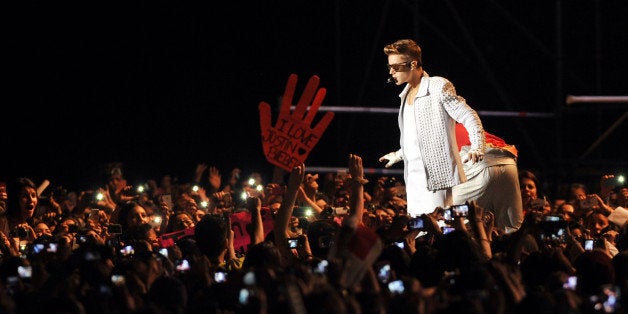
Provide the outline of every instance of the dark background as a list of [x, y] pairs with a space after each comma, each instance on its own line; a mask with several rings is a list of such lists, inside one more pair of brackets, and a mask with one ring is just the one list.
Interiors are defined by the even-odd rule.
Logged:
[[[268, 179], [272, 169], [262, 154], [257, 106], [260, 101], [267, 101], [276, 108], [290, 73], [299, 75], [298, 96], [310, 75], [318, 75], [327, 91], [324, 106], [398, 107], [400, 87], [386, 84], [387, 74], [382, 46], [401, 38], [415, 38], [423, 48], [424, 67], [429, 74], [447, 77], [470, 105], [478, 111], [503, 111], [551, 114], [549, 118], [481, 116], [485, 129], [516, 145], [520, 150], [519, 167], [536, 171], [545, 182], [574, 181], [596, 181], [602, 173], [625, 172], [627, 123], [620, 119], [626, 112], [627, 104], [565, 104], [566, 95], [627, 95], [628, 1], [560, 1], [542, 0], [520, 1], [296, 1], [237, 2], [111, 1], [21, 1], [8, 4], [5, 10], [8, 22], [5, 60], [7, 80], [3, 117], [1, 179], [24, 176], [72, 187], [99, 184], [104, 163], [121, 161], [130, 180], [157, 179], [169, 172], [187, 181], [199, 161], [218, 167], [225, 176], [233, 167], [260, 172]], [[396, 114], [338, 113], [310, 156], [305, 166], [345, 167], [348, 153], [362, 154], [366, 167], [379, 168], [378, 157], [399, 147]]]

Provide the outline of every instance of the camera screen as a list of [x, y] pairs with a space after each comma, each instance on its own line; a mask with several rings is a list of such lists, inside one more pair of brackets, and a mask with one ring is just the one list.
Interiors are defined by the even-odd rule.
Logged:
[[389, 283], [388, 284], [388, 288], [390, 292], [396, 294], [400, 294], [404, 292], [405, 288], [402, 280], [396, 280]]
[[113, 275], [111, 275], [111, 282], [116, 285], [121, 285], [125, 283], [125, 278], [123, 275], [115, 274]]
[[559, 216], [550, 215], [546, 215], [544, 218], [545, 221], [560, 221], [561, 219], [561, 217]]
[[334, 215], [339, 216], [348, 214], [348, 209], [344, 207], [332, 207]]
[[190, 269], [190, 266], [188, 260], [184, 259], [183, 258], [176, 266], [176, 270], [181, 272], [186, 271]]
[[246, 285], [255, 285], [257, 280], [256, 281], [256, 276], [254, 272], [252, 271], [248, 271], [243, 277], [243, 283]]
[[248, 289], [244, 288], [239, 291], [238, 301], [239, 299], [240, 304], [244, 305], [248, 304], [250, 296], [252, 295], [252, 291]]
[[126, 246], [120, 250], [120, 252], [123, 256], [127, 256], [133, 254], [134, 252], [134, 251], [133, 247], [129, 245], [130, 246]]
[[227, 274], [228, 273], [219, 271], [214, 273], [214, 281], [217, 282], [225, 282], [227, 279]]
[[327, 272], [327, 268], [329, 264], [327, 260], [322, 260], [315, 266], [314, 271], [315, 273], [320, 274], [326, 274]]
[[33, 245], [33, 253], [39, 253], [43, 251], [45, 246], [43, 246], [45, 245], [41, 243], [37, 243]]
[[455, 217], [467, 217], [468, 213], [468, 205], [464, 204], [465, 205], [454, 205], [451, 207], [452, 211], [452, 216]]
[[20, 278], [31, 278], [32, 274], [32, 267], [30, 266], [18, 266], [18, 274]]
[[443, 214], [443, 218], [445, 221], [449, 221], [453, 220], [452, 212], [450, 208], [446, 209], [444, 209]]
[[298, 239], [288, 239], [289, 248], [297, 248], [298, 244]]
[[400, 248], [403, 249], [405, 248], [405, 242], [403, 241], [397, 241], [399, 242], [395, 242], [395, 245]]
[[566, 281], [563, 285], [563, 288], [566, 289], [572, 290], [576, 290], [577, 284], [577, 277], [575, 276], [569, 276]]
[[88, 242], [88, 236], [84, 234], [81, 234], [77, 236], [78, 242], [80, 243], [84, 243]]
[[414, 217], [416, 218], [411, 218], [408, 222], [408, 228], [411, 229], [423, 229], [424, 227], [424, 223], [423, 219], [419, 217]]
[[378, 279], [383, 283], [388, 283], [391, 277], [391, 266], [388, 264], [383, 264], [379, 269], [377, 275]]
[[544, 230], [540, 235], [542, 240], [547, 243], [565, 243], [567, 239], [567, 230], [564, 228], [556, 228], [558, 229], [554, 229]]
[[57, 249], [58, 243], [48, 243], [48, 247], [47, 247], [46, 251], [52, 253], [57, 252]]

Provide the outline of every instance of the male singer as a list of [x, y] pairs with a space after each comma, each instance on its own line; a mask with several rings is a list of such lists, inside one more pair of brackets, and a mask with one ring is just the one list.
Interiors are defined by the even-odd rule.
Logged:
[[[382, 156], [379, 161], [385, 161], [387, 168], [400, 161], [404, 160], [404, 175], [407, 197], [407, 213], [413, 217], [425, 213], [431, 213], [438, 207], [446, 208], [452, 205], [452, 187], [466, 181], [462, 163], [482, 161], [485, 149], [485, 135], [479, 116], [466, 102], [464, 98], [456, 94], [453, 84], [443, 77], [431, 77], [422, 69], [421, 49], [417, 43], [410, 39], [402, 39], [384, 47], [384, 53], [387, 54], [389, 74], [396, 85], [406, 84], [400, 95], [401, 103], [398, 118], [398, 123], [400, 130], [400, 149]], [[471, 144], [471, 148], [462, 162], [456, 142], [455, 127], [456, 122], [462, 123], [468, 131]]]

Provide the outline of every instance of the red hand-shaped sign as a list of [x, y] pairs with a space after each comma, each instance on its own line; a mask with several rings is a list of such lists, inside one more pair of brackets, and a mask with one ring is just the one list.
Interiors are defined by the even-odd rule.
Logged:
[[[274, 127], [271, 126], [271, 109], [269, 104], [263, 101], [259, 105], [261, 132], [264, 154], [269, 162], [287, 171], [304, 162], [313, 148], [318, 142], [334, 116], [334, 112], [327, 112], [314, 128], [310, 127], [314, 118], [326, 95], [326, 88], [318, 88], [320, 79], [315, 75], [310, 78], [301, 97], [295, 107], [294, 112], [290, 113], [297, 80], [297, 74], [291, 74], [286, 85], [278, 118]], [[306, 114], [309, 105], [309, 110]]]

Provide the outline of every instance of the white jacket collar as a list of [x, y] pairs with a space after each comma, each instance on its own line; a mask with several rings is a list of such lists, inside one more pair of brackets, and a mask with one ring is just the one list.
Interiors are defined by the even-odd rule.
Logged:
[[[429, 75], [424, 69], [421, 79], [421, 83], [419, 85], [419, 89], [417, 92], [416, 97], [422, 97], [428, 95]], [[405, 87], [399, 95], [399, 97], [403, 99], [409, 91], [410, 87], [409, 83], [406, 83]]]

